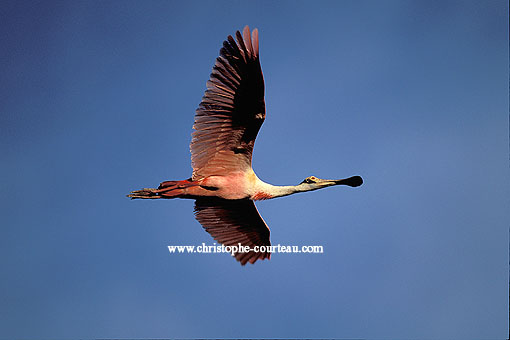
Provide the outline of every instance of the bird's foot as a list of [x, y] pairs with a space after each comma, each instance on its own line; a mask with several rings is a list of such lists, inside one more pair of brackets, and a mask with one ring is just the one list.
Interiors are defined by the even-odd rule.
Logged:
[[128, 195], [126, 196], [132, 199], [154, 199], [161, 198], [161, 197], [157, 191], [158, 191], [158, 189], [150, 188], [144, 188], [144, 189], [133, 191]]

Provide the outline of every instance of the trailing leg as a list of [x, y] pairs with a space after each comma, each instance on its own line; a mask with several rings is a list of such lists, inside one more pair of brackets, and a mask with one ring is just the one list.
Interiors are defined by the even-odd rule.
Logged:
[[135, 199], [153, 199], [162, 198], [157, 191], [158, 191], [158, 189], [150, 188], [144, 188], [144, 189], [133, 191], [128, 195], [126, 196]]
[[194, 182], [190, 179], [187, 180], [177, 181], [166, 181], [161, 183], [157, 189], [151, 188], [146, 188], [139, 190], [130, 192], [132, 193], [126, 196], [135, 199], [147, 199], [168, 198], [166, 199], [174, 198], [185, 197], [189, 195], [188, 190], [190, 188], [199, 186], [198, 182]]

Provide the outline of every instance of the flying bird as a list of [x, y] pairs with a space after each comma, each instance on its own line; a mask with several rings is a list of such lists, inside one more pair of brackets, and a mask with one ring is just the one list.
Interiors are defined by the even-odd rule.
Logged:
[[269, 229], [257, 210], [254, 201], [270, 199], [337, 185], [360, 186], [364, 181], [358, 176], [335, 180], [324, 180], [311, 175], [295, 186], [276, 186], [263, 182], [257, 177], [252, 168], [252, 156], [255, 139], [266, 115], [264, 96], [264, 81], [259, 58], [259, 45], [258, 30], [254, 29], [251, 35], [247, 25], [241, 34], [238, 30], [236, 34], [237, 42], [229, 35], [222, 48], [211, 73], [204, 96], [196, 111], [190, 147], [193, 172], [190, 179], [178, 181], [164, 181], [156, 188], [147, 188], [131, 192], [128, 196], [133, 199], [163, 199], [186, 198], [195, 200], [195, 217], [208, 233], [218, 242], [226, 246], [242, 245], [250, 247], [250, 252], [237, 252], [234, 257], [243, 265], [270, 258], [271, 251], [256, 252], [254, 246], [271, 246]]

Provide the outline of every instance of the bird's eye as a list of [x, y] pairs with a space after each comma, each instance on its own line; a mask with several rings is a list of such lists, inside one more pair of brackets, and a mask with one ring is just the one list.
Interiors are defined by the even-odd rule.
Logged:
[[307, 177], [303, 182], [308, 184], [315, 183], [315, 177], [311, 176], [313, 177]]

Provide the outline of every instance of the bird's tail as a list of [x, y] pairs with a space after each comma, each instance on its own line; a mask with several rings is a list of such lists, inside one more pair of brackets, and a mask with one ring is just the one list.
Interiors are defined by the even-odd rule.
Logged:
[[168, 199], [182, 197], [186, 196], [186, 189], [194, 186], [199, 185], [190, 179], [192, 178], [180, 181], [166, 181], [161, 183], [157, 189], [153, 188], [145, 188], [140, 190], [132, 191], [127, 197], [134, 199], [153, 199], [164, 198]]

